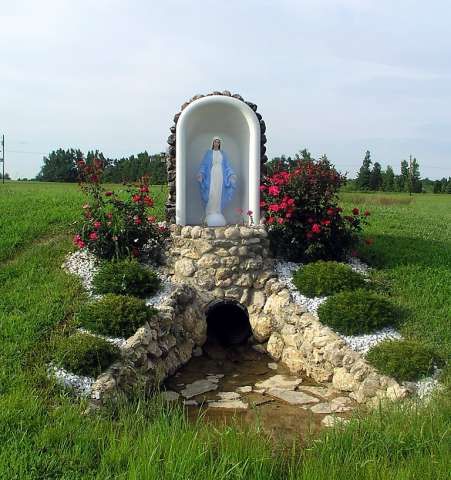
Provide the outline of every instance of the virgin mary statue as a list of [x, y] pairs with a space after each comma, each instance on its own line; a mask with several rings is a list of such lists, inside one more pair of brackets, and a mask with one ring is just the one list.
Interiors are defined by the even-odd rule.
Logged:
[[232, 199], [236, 186], [236, 175], [231, 167], [226, 153], [220, 149], [222, 141], [219, 137], [213, 137], [211, 149], [207, 150], [204, 155], [201, 164], [197, 177], [200, 185], [201, 198], [205, 208], [205, 219], [208, 226], [213, 227], [226, 225], [226, 220], [223, 214], [224, 208]]

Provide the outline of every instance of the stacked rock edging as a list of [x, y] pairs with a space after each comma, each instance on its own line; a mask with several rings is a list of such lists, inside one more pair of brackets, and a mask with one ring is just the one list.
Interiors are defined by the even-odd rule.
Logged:
[[247, 309], [254, 339], [263, 345], [272, 358], [285, 364], [293, 374], [306, 374], [319, 383], [331, 383], [336, 390], [344, 392], [359, 403], [373, 405], [386, 398], [392, 400], [405, 397], [408, 391], [393, 379], [377, 372], [361, 355], [350, 348], [338, 335], [302, 306], [294, 302], [286, 285], [278, 280], [269, 251], [269, 243], [264, 226], [232, 226], [220, 227], [182, 226], [171, 224], [171, 244], [167, 253], [167, 268], [177, 286], [174, 291], [158, 308], [159, 312], [152, 324], [146, 324], [128, 339], [122, 351], [123, 359], [114, 365], [98, 378], [93, 387], [92, 399], [99, 403], [107, 395], [129, 391], [134, 385], [143, 385], [147, 389], [155, 387], [189, 360], [195, 348], [202, 347], [206, 340], [206, 311], [211, 303], [222, 299], [236, 301]]
[[138, 387], [147, 392], [157, 387], [167, 377], [174, 373], [191, 358], [195, 348], [204, 344], [206, 340], [207, 327], [203, 310], [198, 303], [196, 290], [186, 285], [180, 285], [157, 307], [158, 313], [152, 320], [138, 329], [134, 335], [128, 338], [121, 350], [121, 359], [99, 376], [92, 387], [91, 398], [94, 404], [100, 404], [107, 398], [113, 398], [121, 394], [126, 395]]
[[269, 158], [266, 155], [266, 145], [267, 139], [265, 134], [266, 130], [266, 125], [261, 115], [257, 110], [257, 105], [251, 102], [245, 101], [241, 95], [237, 94], [233, 94], [227, 90], [221, 91], [215, 91], [206, 95], [195, 95], [181, 106], [180, 110], [174, 117], [174, 123], [170, 128], [171, 133], [167, 139], [168, 147], [166, 155], [167, 176], [168, 184], [168, 196], [166, 206], [166, 220], [169, 222], [175, 222], [176, 192], [176, 130], [178, 121], [183, 110], [193, 102], [207, 96], [226, 96], [234, 98], [247, 104], [254, 112], [259, 122], [261, 135], [260, 136], [261, 173], [264, 174], [265, 170], [265, 164]]
[[278, 280], [269, 251], [269, 243], [264, 226], [231, 226], [215, 228], [171, 225], [173, 243], [170, 253], [170, 264], [175, 282], [186, 283], [203, 292], [205, 305], [205, 295], [215, 299], [234, 299], [247, 308], [254, 337], [258, 343], [266, 343], [267, 352], [274, 360], [281, 361], [295, 374], [305, 373], [318, 382], [332, 382], [333, 388], [348, 393], [359, 403], [375, 402], [381, 398], [397, 399], [406, 396], [407, 390], [391, 378], [380, 374], [357, 352], [353, 351], [333, 330], [323, 324], [303, 307], [294, 302], [288, 288]]

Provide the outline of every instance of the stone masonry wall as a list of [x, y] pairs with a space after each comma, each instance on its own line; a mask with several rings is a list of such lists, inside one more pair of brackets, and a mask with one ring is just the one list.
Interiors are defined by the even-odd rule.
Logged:
[[210, 303], [222, 299], [232, 299], [246, 307], [255, 340], [265, 346], [268, 353], [274, 360], [283, 362], [294, 374], [306, 373], [318, 382], [331, 382], [335, 389], [346, 392], [359, 403], [376, 404], [381, 398], [395, 399], [405, 397], [408, 391], [391, 378], [380, 374], [358, 353], [352, 350], [337, 334], [292, 300], [289, 290], [278, 279], [273, 269], [273, 261], [270, 257], [267, 233], [264, 227], [231, 226], [215, 228], [171, 225], [172, 243], [167, 255], [169, 272], [177, 286], [174, 291], [158, 308], [159, 312], [152, 323], [144, 325], [128, 340], [122, 352], [124, 358], [99, 377], [94, 385], [92, 396], [93, 401], [99, 403], [107, 396], [121, 392], [126, 393], [137, 384], [149, 389], [157, 385], [190, 359], [196, 347], [201, 347], [206, 340], [206, 311]]

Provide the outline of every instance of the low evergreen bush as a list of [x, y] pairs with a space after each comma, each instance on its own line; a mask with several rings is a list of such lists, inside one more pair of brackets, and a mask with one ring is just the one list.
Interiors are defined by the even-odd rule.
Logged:
[[130, 260], [127, 259], [123, 260], [113, 261], [103, 263], [96, 274], [93, 279], [93, 285], [95, 293], [102, 294], [110, 293], [143, 297], [149, 296], [155, 293], [160, 287], [160, 280], [155, 272], [141, 265], [135, 260]]
[[156, 310], [150, 307], [146, 306], [145, 301], [135, 297], [111, 294], [108, 294], [98, 300], [93, 301], [83, 305], [77, 315], [76, 318], [78, 325], [93, 332], [114, 337], [128, 337], [135, 333], [137, 329], [152, 318], [156, 314]]
[[416, 341], [408, 340], [387, 340], [376, 345], [369, 350], [366, 357], [368, 361], [382, 373], [393, 377], [399, 381], [415, 381], [422, 377], [432, 374], [434, 370], [434, 365], [438, 367], [443, 365], [443, 359], [439, 356], [431, 349]]
[[352, 270], [350, 266], [334, 261], [324, 261], [320, 260], [300, 268], [293, 274], [293, 282], [299, 292], [306, 296], [311, 297], [326, 296], [346, 290], [354, 290], [360, 288], [365, 288], [366, 284], [364, 277], [360, 274]]
[[118, 347], [103, 339], [87, 334], [77, 333], [71, 336], [62, 338], [56, 346], [54, 357], [55, 364], [73, 373], [92, 377], [96, 377], [116, 360], [119, 358], [120, 354]]
[[383, 296], [368, 291], [364, 289], [358, 289], [353, 291], [344, 291], [331, 296], [324, 303], [319, 306], [318, 311], [319, 318], [321, 322], [329, 326], [338, 332], [345, 335], [354, 335], [370, 333], [386, 326], [395, 324], [399, 318], [401, 311]]

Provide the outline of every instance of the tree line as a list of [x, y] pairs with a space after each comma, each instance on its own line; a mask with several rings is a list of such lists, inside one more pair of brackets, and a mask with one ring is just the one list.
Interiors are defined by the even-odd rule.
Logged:
[[103, 153], [97, 150], [93, 151], [88, 151], [85, 156], [79, 149], [59, 149], [51, 152], [43, 158], [43, 164], [39, 173], [35, 179], [39, 181], [58, 182], [78, 182], [77, 161], [79, 159], [84, 158], [87, 164], [92, 163], [95, 157], [102, 161], [104, 166], [103, 181], [109, 183], [135, 182], [145, 175], [149, 175], [151, 184], [166, 184], [167, 180], [165, 154], [161, 153], [151, 155], [146, 151], [128, 157], [124, 157], [117, 159], [106, 158]]
[[392, 167], [389, 164], [384, 171], [379, 163], [375, 161], [371, 168], [372, 163], [370, 151], [367, 150], [364, 159], [354, 183], [357, 190], [368, 191], [406, 192], [415, 193], [421, 193], [423, 189], [422, 183], [420, 175], [419, 163], [415, 157], [408, 160], [402, 160], [400, 164], [400, 174], [396, 175]]

